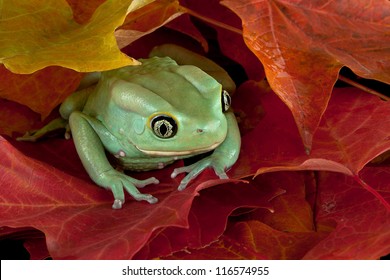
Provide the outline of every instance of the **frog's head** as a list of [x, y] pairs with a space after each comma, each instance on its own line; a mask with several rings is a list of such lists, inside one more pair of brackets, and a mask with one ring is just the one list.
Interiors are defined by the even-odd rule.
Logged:
[[217, 81], [197, 67], [188, 65], [182, 66], [177, 65], [174, 61], [168, 58], [153, 58], [144, 60], [142, 65], [123, 68], [109, 79], [111, 96], [109, 105], [103, 117], [107, 127], [113, 134], [135, 146], [139, 151], [152, 156], [180, 156], [196, 154], [212, 150], [223, 142], [227, 134], [227, 121], [224, 113], [230, 104], [230, 98]]

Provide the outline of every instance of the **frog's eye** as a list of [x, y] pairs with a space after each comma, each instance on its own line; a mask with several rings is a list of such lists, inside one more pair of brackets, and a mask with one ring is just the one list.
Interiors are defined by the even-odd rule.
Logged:
[[229, 94], [226, 90], [223, 90], [221, 96], [222, 107], [222, 111], [225, 112], [230, 108], [231, 102], [231, 98]]
[[151, 127], [155, 135], [161, 138], [169, 138], [174, 137], [177, 131], [177, 125], [174, 119], [166, 115], [159, 115], [154, 117], [151, 121]]

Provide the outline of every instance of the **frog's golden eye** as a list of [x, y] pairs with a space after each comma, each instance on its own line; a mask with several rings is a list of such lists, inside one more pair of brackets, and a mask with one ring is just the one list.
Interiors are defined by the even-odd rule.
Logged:
[[160, 138], [170, 138], [174, 136], [177, 132], [177, 125], [174, 119], [166, 115], [159, 115], [154, 117], [151, 121], [151, 127], [155, 135], [159, 137]]
[[226, 90], [223, 90], [221, 95], [222, 111], [225, 112], [230, 108], [231, 104], [231, 98], [229, 94]]

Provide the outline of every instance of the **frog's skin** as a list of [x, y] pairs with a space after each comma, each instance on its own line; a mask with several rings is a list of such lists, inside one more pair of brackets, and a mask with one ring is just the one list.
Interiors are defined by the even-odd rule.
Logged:
[[[214, 150], [209, 156], [189, 166], [175, 169], [171, 175], [172, 178], [183, 172], [188, 173], [177, 188], [184, 190], [188, 183], [206, 168], [211, 167], [219, 178], [228, 178], [225, 171], [236, 162], [240, 149], [240, 135], [233, 112], [228, 108], [230, 100], [225, 90], [234, 91], [235, 85], [226, 72], [212, 61], [180, 47], [172, 45], [163, 45], [153, 50], [149, 59], [141, 59], [142, 65], [125, 67], [93, 75], [83, 82], [83, 86], [94, 85], [78, 91], [66, 99], [60, 107], [60, 113], [63, 119], [56, 122], [68, 121], [77, 151], [86, 170], [93, 181], [98, 185], [110, 189], [113, 193], [115, 199], [112, 207], [116, 209], [121, 208], [125, 198], [124, 189], [137, 200], [145, 200], [150, 203], [156, 203], [158, 199], [149, 194], [141, 194], [138, 189], [150, 184], [159, 184], [158, 180], [153, 177], [146, 180], [137, 180], [114, 168], [107, 159], [105, 150], [116, 157], [122, 169], [140, 171], [162, 168], [176, 160]], [[39, 136], [45, 132], [44, 128], [34, 134]], [[29, 135], [20, 140], [30, 140], [34, 135]]]

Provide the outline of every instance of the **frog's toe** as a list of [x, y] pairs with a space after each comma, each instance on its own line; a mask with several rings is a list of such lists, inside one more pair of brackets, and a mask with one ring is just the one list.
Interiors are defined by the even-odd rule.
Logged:
[[35, 132], [33, 131], [29, 131], [27, 132], [23, 135], [24, 136], [18, 137], [16, 139], [17, 141], [34, 142], [35, 142], [40, 138], [38, 137], [37, 137]]
[[213, 167], [215, 174], [221, 179], [229, 179], [229, 178], [226, 173], [225, 170], [225, 168]]
[[180, 191], [184, 190], [187, 186], [189, 182], [189, 180], [186, 181], [182, 180], [177, 189]]
[[71, 130], [69, 124], [67, 124], [65, 128], [65, 131], [64, 138], [67, 140], [71, 139], [72, 135], [71, 134]]
[[183, 166], [185, 167], [175, 168], [174, 170], [171, 174], [171, 178], [175, 178], [178, 175], [182, 173], [187, 173], [191, 171], [192, 170], [191, 166]]
[[198, 176], [205, 168], [206, 167], [200, 166], [196, 166], [196, 168], [192, 168], [187, 175], [183, 178], [178, 187], [178, 190], [181, 191], [185, 189], [190, 181]]
[[112, 204], [112, 209], [121, 209], [124, 202], [125, 201], [123, 201], [119, 199], [115, 199], [113, 205]]
[[125, 201], [125, 194], [122, 185], [116, 184], [112, 184], [109, 188], [112, 192], [115, 200], [112, 206], [113, 209], [120, 209], [124, 203]]
[[181, 191], [185, 189], [190, 181], [191, 180], [195, 178], [206, 168], [210, 165], [210, 161], [206, 159], [207, 160], [200, 161], [188, 166], [186, 166], [174, 169], [173, 173], [171, 175], [172, 178], [174, 178], [179, 174], [184, 173], [188, 173], [182, 180], [179, 186], [178, 185], [178, 190]]
[[122, 186], [118, 188], [116, 187], [112, 187], [111, 189], [113, 193], [114, 197], [114, 202], [112, 206], [113, 209], [121, 209], [125, 201], [124, 188], [135, 200], [140, 201], [146, 201], [151, 204], [157, 203], [158, 199], [153, 196], [149, 194], [144, 194], [140, 193], [136, 187], [132, 184], [124, 183], [122, 188]]
[[[138, 201], [140, 201], [144, 200], [151, 204], [157, 203], [158, 201], [158, 199], [149, 194], [144, 194], [146, 195], [141, 194], [140, 195], [136, 195], [134, 198]], [[118, 210], [116, 209], [121, 209], [124, 203], [124, 201], [120, 199], [115, 199], [113, 205], [112, 204], [112, 209]]]
[[124, 182], [123, 186], [126, 190], [135, 200], [140, 201], [144, 200], [152, 204], [157, 203], [158, 199], [149, 194], [143, 194], [138, 191], [138, 188], [140, 188], [150, 184], [156, 184], [160, 182], [156, 179], [157, 178], [152, 177], [145, 180], [135, 180], [137, 179], [130, 180], [131, 182], [128, 181]]
[[154, 204], [158, 202], [158, 199], [155, 197], [149, 194], [139, 194], [135, 196], [132, 197], [138, 201], [146, 201], [151, 204]]
[[150, 177], [152, 178], [149, 178], [145, 180], [136, 180], [134, 181], [134, 185], [138, 188], [142, 188], [148, 185], [153, 184], [159, 184], [159, 180], [154, 177]]
[[178, 174], [183, 173], [188, 173], [183, 179], [178, 187], [179, 192], [180, 191], [185, 189], [190, 181], [198, 176], [204, 170], [209, 167], [213, 168], [214, 171], [217, 176], [221, 179], [228, 179], [228, 177], [225, 171], [225, 167], [218, 164], [213, 163], [213, 161], [209, 159], [204, 159], [204, 160], [191, 165], [179, 168], [176, 168], [171, 175], [172, 178], [175, 178]]
[[178, 190], [181, 191], [185, 189], [190, 181], [196, 177], [196, 176], [198, 176], [193, 174], [193, 170], [191, 171], [183, 178], [178, 187]]

